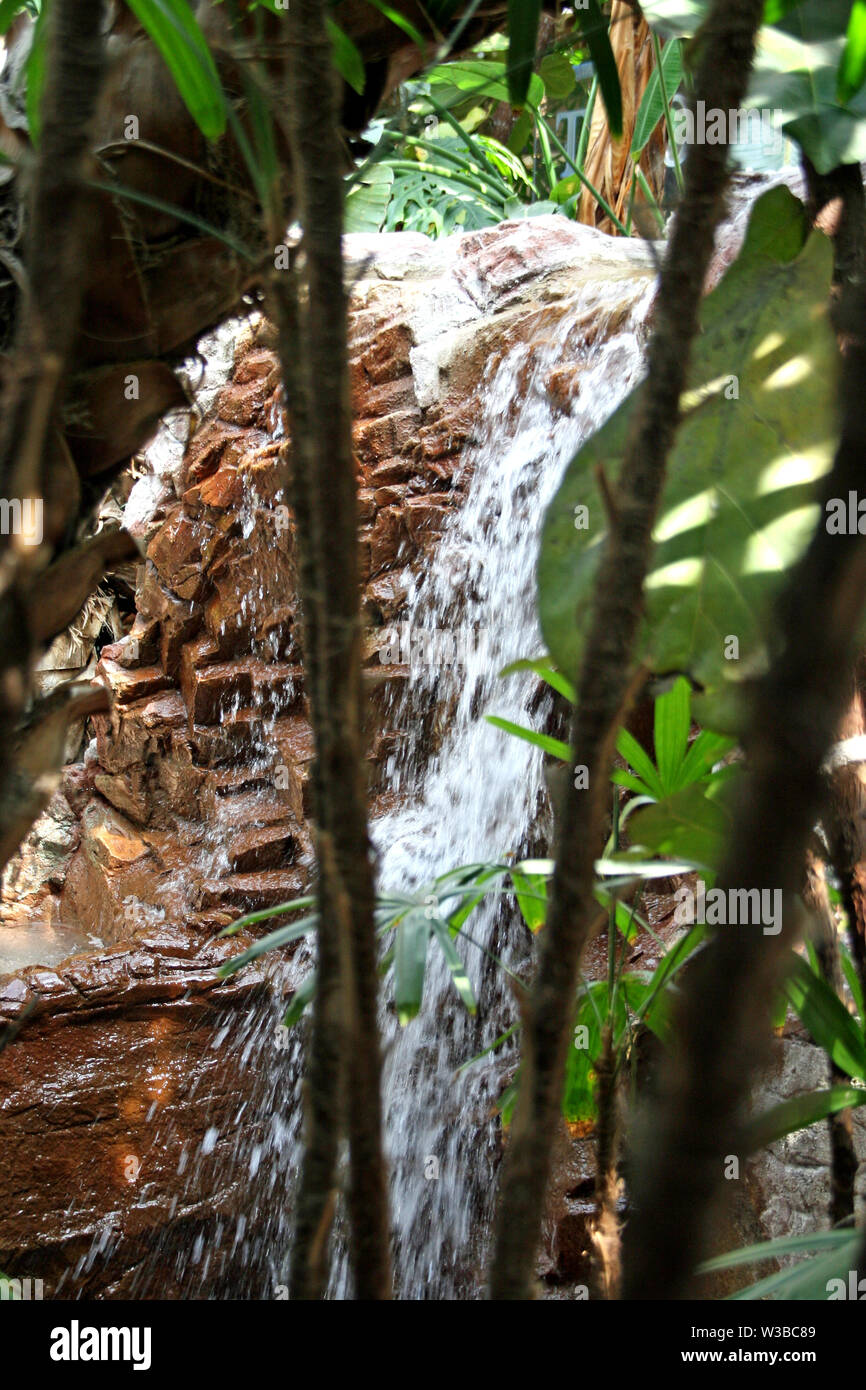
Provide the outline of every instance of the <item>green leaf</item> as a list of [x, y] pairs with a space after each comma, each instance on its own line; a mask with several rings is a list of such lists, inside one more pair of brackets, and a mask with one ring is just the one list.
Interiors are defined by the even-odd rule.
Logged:
[[[643, 96], [635, 122], [631, 151], [632, 158], [637, 159], [643, 151], [664, 113], [664, 107], [659, 69], [655, 67], [651, 75]], [[662, 50], [662, 69], [665, 81], [665, 90], [670, 102], [677, 91], [683, 77], [682, 39], [675, 39], [668, 42]]]
[[213, 57], [194, 14], [186, 0], [128, 0], [129, 6], [158, 49], [174, 79], [181, 97], [205, 137], [214, 141], [225, 132], [227, 120], [226, 101]]
[[561, 50], [556, 50], [544, 55], [539, 65], [539, 72], [543, 82], [548, 101], [556, 103], [563, 102], [571, 95], [576, 85], [575, 71], [566, 53]]
[[315, 905], [316, 900], [314, 896], [306, 896], [277, 906], [260, 909], [242, 916], [224, 928], [217, 934], [220, 939], [234, 936], [249, 926], [258, 924], [279, 915], [294, 911], [304, 910]]
[[576, 703], [576, 691], [574, 686], [550, 661], [548, 657], [533, 659], [522, 659], [509, 664], [500, 671], [499, 676], [503, 677], [525, 671], [532, 671], [571, 703]]
[[640, 809], [629, 821], [629, 834], [632, 842], [658, 854], [667, 855], [712, 873], [718, 869], [727, 839], [733, 824], [732, 815], [720, 801], [707, 795], [707, 788], [700, 784], [692, 784], [658, 801], [656, 805]]
[[718, 1272], [768, 1260], [774, 1260], [795, 1254], [818, 1250], [839, 1251], [846, 1248], [858, 1239], [858, 1234], [849, 1230], [815, 1232], [783, 1237], [750, 1245], [707, 1260], [699, 1266], [696, 1272], [702, 1274]]
[[791, 1005], [817, 1044], [823, 1048], [834, 1063], [849, 1075], [859, 1080], [866, 1080], [866, 1045], [862, 1031], [829, 985], [815, 974], [801, 957], [791, 953], [789, 962], [790, 972], [785, 983], [785, 990]]
[[486, 720], [492, 725], [515, 737], [527, 742], [549, 754], [570, 763], [572, 756], [570, 746], [563, 741], [509, 721], [497, 716], [487, 715]]
[[765, 0], [763, 19], [763, 24], [776, 24], [781, 20], [792, 10], [802, 3], [802, 0]]
[[434, 916], [432, 920], [433, 932], [445, 958], [457, 992], [468, 1012], [473, 1016], [477, 1011], [477, 1006], [473, 990], [465, 966], [456, 949], [448, 928], [439, 916]]
[[643, 747], [626, 728], [622, 728], [617, 736], [616, 745], [617, 752], [630, 764], [652, 795], [660, 800], [664, 795], [664, 789], [657, 770], [648, 754]]
[[779, 1103], [750, 1123], [747, 1130], [746, 1144], [750, 1152], [754, 1152], [782, 1139], [789, 1134], [808, 1127], [843, 1109], [860, 1107], [866, 1103], [866, 1090], [859, 1090], [853, 1087], [838, 1086], [831, 1088], [802, 1094]]
[[[826, 312], [832, 272], [832, 248], [826, 237], [809, 234], [802, 206], [785, 187], [776, 187], [755, 202], [741, 254], [703, 305], [677, 434], [655, 529], [639, 655], [653, 671], [685, 671], [706, 693], [693, 698], [694, 715], [704, 727], [736, 733], [742, 683], [766, 669], [775, 638], [774, 602], [784, 576], [802, 553], [819, 517], [815, 484], [831, 469], [837, 426], [831, 384], [837, 373], [837, 350]], [[597, 479], [599, 466], [615, 479], [641, 389], [639, 385], [575, 456], [545, 517], [538, 571], [539, 605], [543, 635], [554, 662], [568, 675], [578, 671], [598, 563], [605, 537], [606, 515]], [[575, 506], [589, 507], [590, 530], [574, 529]], [[739, 660], [726, 659], [726, 638], [733, 633], [739, 641]]]
[[[622, 99], [618, 70], [610, 41], [607, 21], [600, 8], [598, 0], [586, 0], [579, 18], [580, 30], [587, 43], [599, 82], [599, 87], [606, 109], [611, 135], [617, 139], [621, 137], [623, 128]], [[586, 10], [586, 19], [582, 17]]]
[[547, 899], [546, 880], [543, 876], [525, 874], [515, 867], [510, 870], [510, 875], [518, 905], [527, 927], [533, 934], [543, 927], [546, 919]]
[[717, 734], [704, 729], [692, 743], [680, 767], [677, 782], [678, 788], [703, 780], [712, 770], [715, 765], [735, 746], [735, 741], [727, 736]]
[[363, 59], [355, 43], [329, 15], [326, 21], [332, 47], [332, 56], [335, 67], [346, 82], [351, 87], [359, 94], [363, 94], [366, 86], [366, 72]]
[[849, 1270], [855, 1268], [862, 1238], [858, 1233], [843, 1230], [824, 1234], [838, 1237], [838, 1243], [825, 1254], [805, 1261], [791, 1269], [786, 1269], [762, 1279], [748, 1288], [730, 1295], [729, 1301], [752, 1301], [771, 1297], [794, 1301], [828, 1300], [828, 1285], [831, 1279], [842, 1279], [847, 1286]]
[[866, 156], [866, 91], [861, 84], [845, 101], [840, 96], [856, 79], [859, 64], [857, 36], [846, 57], [846, 34], [852, 14], [851, 0], [804, 0], [773, 25], [766, 26], [760, 34], [746, 105], [750, 108], [778, 111], [782, 132], [799, 143], [820, 173], [827, 173], [841, 163], [858, 162]]
[[385, 220], [394, 182], [394, 171], [387, 164], [380, 162], [372, 165], [362, 177], [356, 180], [346, 197], [344, 215], [344, 232], [349, 233], [378, 233]]
[[508, 62], [508, 79], [509, 99], [513, 107], [520, 108], [526, 103], [535, 56], [541, 11], [541, 0], [508, 0], [508, 31], [509, 39]]
[[287, 1028], [291, 1027], [298, 1022], [315, 995], [317, 984], [317, 975], [315, 970], [311, 970], [295, 991], [283, 1019], [283, 1025]]
[[[607, 982], [601, 981], [586, 986], [578, 1002], [574, 1018], [574, 1030], [568, 1050], [562, 1108], [563, 1117], [570, 1123], [584, 1124], [593, 1123], [597, 1115], [594, 1066], [601, 1050], [601, 1019], [606, 1015], [608, 1004]], [[625, 1019], [625, 1005], [620, 998], [619, 1005], [620, 1019]]]
[[[501, 62], [478, 60], [461, 60], [434, 67], [427, 75], [427, 80], [435, 86], [444, 86], [452, 91], [438, 94], [440, 100], [445, 106], [453, 105], [471, 95], [475, 100], [510, 101], [507, 65]], [[535, 110], [545, 98], [544, 85], [539, 75], [532, 72], [526, 97], [526, 104]]]
[[653, 801], [658, 799], [651, 791], [649, 787], [633, 774], [621, 769], [614, 769], [611, 775], [611, 780], [613, 784], [621, 786], [636, 793], [640, 797], [646, 797]]
[[293, 942], [306, 935], [315, 928], [318, 919], [316, 915], [310, 915], [288, 926], [280, 928], [255, 942], [245, 951], [225, 962], [219, 969], [219, 973], [223, 978], [227, 978], [263, 955]]
[[678, 771], [685, 758], [691, 724], [691, 687], [686, 677], [678, 677], [670, 690], [656, 698], [654, 708], [654, 744], [659, 777], [665, 791], [675, 790]]
[[394, 999], [400, 1024], [405, 1025], [420, 1012], [422, 999], [428, 947], [432, 924], [427, 908], [419, 907], [408, 913], [396, 928], [396, 939], [394, 953]]
[[45, 83], [47, 54], [48, 8], [44, 3], [35, 22], [32, 34], [30, 50], [24, 70], [26, 82], [26, 109], [29, 135], [34, 145], [38, 145], [41, 133], [41, 109]]
[[837, 78], [837, 96], [841, 102], [846, 103], [857, 93], [866, 78], [866, 0], [854, 0], [848, 25], [846, 42], [840, 63]]

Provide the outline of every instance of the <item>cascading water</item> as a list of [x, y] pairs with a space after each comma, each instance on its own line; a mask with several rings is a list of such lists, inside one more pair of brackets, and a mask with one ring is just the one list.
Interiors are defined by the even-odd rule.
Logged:
[[[563, 316], [553, 337], [547, 322], [542, 343], [531, 338], [510, 349], [483, 385], [479, 443], [467, 451], [468, 496], [410, 594], [402, 634], [412, 668], [410, 688], [397, 721], [407, 734], [392, 777], [409, 799], [375, 824], [380, 888], [417, 890], [448, 869], [519, 853], [545, 799], [542, 755], [537, 749], [492, 727], [483, 716], [494, 712], [517, 724], [532, 724], [537, 685], [532, 675], [498, 676], [504, 665], [541, 650], [533, 596], [540, 523], [567, 464], [584, 438], [608, 416], [637, 378], [642, 361], [641, 332], [653, 285], [606, 283], [591, 287]], [[460, 946], [479, 1004], [479, 1024], [460, 1005], [443, 958], [431, 944], [422, 1014], [403, 1030], [383, 1008], [386, 1049], [384, 1107], [392, 1192], [397, 1288], [400, 1297], [447, 1299], [476, 1291], [486, 1261], [499, 1155], [499, 1127], [493, 1111], [500, 1068], [488, 1058], [455, 1077], [455, 1070], [512, 1025], [515, 1011], [506, 973], [491, 956], [526, 954], [526, 929], [504, 933], [496, 896], [476, 908]], [[565, 364], [580, 367], [580, 392], [567, 416], [556, 410], [547, 387], [550, 371]], [[447, 731], [425, 767], [422, 716], [433, 703], [447, 711]], [[614, 313], [620, 324], [608, 337]], [[347, 1292], [344, 1275], [336, 1291]], [[525, 383], [516, 400], [515, 383]]]
[[[640, 373], [644, 320], [654, 292], [653, 278], [643, 266], [640, 275], [603, 277], [586, 284], [572, 304], [539, 314], [485, 376], [475, 440], [462, 461], [467, 494], [424, 572], [416, 574], [397, 636], [411, 670], [408, 685], [388, 721], [404, 735], [387, 769], [393, 807], [373, 825], [380, 889], [421, 892], [437, 875], [461, 865], [521, 854], [549, 833], [541, 753], [486, 723], [488, 711], [520, 724], [533, 723], [538, 682], [529, 674], [498, 677], [503, 665], [540, 651], [534, 599], [534, 572], [541, 520], [568, 461], [581, 443], [613, 410]], [[422, 1014], [400, 1029], [384, 981], [381, 1020], [385, 1058], [383, 1099], [393, 1218], [396, 1296], [403, 1298], [472, 1298], [482, 1294], [501, 1146], [496, 1100], [517, 1056], [514, 1042], [456, 1075], [458, 1068], [494, 1041], [514, 1020], [513, 999], [503, 965], [524, 973], [532, 951], [527, 931], [502, 910], [495, 895], [476, 908], [459, 943], [479, 1006], [476, 1019], [465, 1013], [437, 945], [431, 943]], [[236, 1221], [233, 1296], [270, 1297], [287, 1283], [294, 1188], [301, 1160], [303, 1029], [280, 1030], [280, 992], [297, 984], [310, 966], [312, 951], [305, 944], [289, 963], [274, 966], [274, 992], [259, 1010], [214, 1039], [214, 1048], [233, 1047], [258, 1078], [233, 1118], [232, 1174], [250, 1214]], [[209, 1288], [209, 1254], [199, 1235], [171, 1255], [190, 1298]], [[191, 1201], [179, 1219], [199, 1209], [217, 1132], [184, 1159]], [[343, 1235], [337, 1231], [331, 1297], [352, 1295]], [[141, 1267], [134, 1294], [157, 1294], [161, 1251], [158, 1245]], [[550, 386], [551, 372], [574, 367], [579, 386], [564, 410]], [[218, 822], [201, 848], [218, 865], [222, 842]]]

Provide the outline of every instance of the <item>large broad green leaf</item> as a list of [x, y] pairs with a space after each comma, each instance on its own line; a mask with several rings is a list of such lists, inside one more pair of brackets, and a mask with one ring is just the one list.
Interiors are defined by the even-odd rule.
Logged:
[[564, 102], [574, 90], [576, 83], [575, 70], [566, 53], [561, 50], [555, 50], [544, 56], [539, 65], [539, 69], [548, 101], [556, 103]]
[[387, 208], [384, 230], [414, 230], [433, 237], [447, 235], [456, 230], [467, 231], [494, 225], [503, 219], [503, 203], [494, 203], [481, 193], [455, 181], [446, 171], [422, 169], [418, 171], [402, 174], [395, 178]]
[[127, 0], [130, 7], [159, 50], [175, 80], [180, 95], [204, 135], [209, 139], [216, 139], [225, 132], [227, 119], [226, 103], [214, 60], [193, 12], [186, 0]]
[[20, 13], [26, 8], [22, 0], [0, 0], [0, 35], [5, 35], [8, 31], [16, 17]]
[[380, 230], [386, 217], [394, 181], [394, 172], [387, 164], [379, 163], [372, 165], [353, 185], [346, 197], [344, 213], [344, 231], [348, 233], [375, 233]]
[[523, 919], [530, 931], [536, 932], [545, 925], [547, 905], [547, 880], [544, 876], [525, 874], [516, 866], [509, 871], [515, 894]]
[[[866, 158], [866, 90], [862, 84], [866, 58], [866, 25], [857, 14], [861, 0], [852, 8], [851, 0], [767, 0], [745, 107], [775, 114], [772, 121], [777, 130], [798, 142], [820, 172], [826, 173], [840, 163], [857, 162]], [[648, 0], [642, 7], [650, 23], [666, 36], [693, 36], [706, 15], [709, 0]]]
[[[510, 101], [507, 66], [502, 61], [466, 60], [441, 65], [433, 68], [426, 77], [437, 89], [436, 95], [443, 106], [449, 107], [471, 97], [477, 100]], [[525, 100], [528, 105], [534, 108], [539, 106], [545, 95], [543, 82], [537, 74], [532, 72]]]
[[[737, 711], [733, 698], [744, 680], [765, 668], [773, 640], [772, 603], [783, 576], [802, 552], [819, 516], [814, 484], [831, 468], [836, 428], [834, 389], [837, 353], [826, 310], [832, 271], [832, 246], [820, 233], [809, 235], [802, 206], [785, 187], [771, 189], [755, 203], [742, 252], [702, 308], [702, 329], [695, 341], [680, 427], [671, 456], [646, 587], [646, 618], [640, 640], [641, 656], [655, 672], [686, 671], [705, 692], [693, 700], [694, 715], [703, 726], [736, 733]], [[597, 479], [600, 468], [613, 483], [620, 467], [639, 386], [574, 458], [545, 518], [538, 572], [540, 620], [548, 648], [558, 668], [572, 679], [578, 670], [593, 587], [606, 530], [606, 510]], [[588, 507], [589, 528], [576, 528], [578, 507]]]
[[733, 817], [722, 799], [709, 796], [706, 786], [694, 784], [670, 795], [656, 805], [643, 808], [635, 813], [629, 821], [629, 836], [632, 843], [656, 854], [666, 855], [711, 873], [718, 870], [725, 844], [733, 826]]
[[857, 162], [866, 156], [866, 93], [856, 80], [858, 48], [846, 45], [846, 33], [851, 15], [851, 0], [805, 0], [774, 25], [761, 30], [747, 102], [750, 107], [779, 112], [775, 123], [801, 146], [820, 172], [826, 173], [840, 163]]
[[[607, 983], [602, 981], [588, 985], [580, 997], [575, 1014], [573, 1039], [568, 1051], [562, 1106], [563, 1117], [571, 1124], [593, 1125], [597, 1114], [595, 1095], [595, 1064], [601, 1051], [602, 1023], [606, 1019], [608, 1010]], [[625, 1012], [623, 1004], [620, 1011], [624, 1022]]]

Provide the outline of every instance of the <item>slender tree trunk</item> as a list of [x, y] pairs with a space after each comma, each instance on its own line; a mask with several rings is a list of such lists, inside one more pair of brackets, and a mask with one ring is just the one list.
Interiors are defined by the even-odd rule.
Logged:
[[287, 17], [289, 121], [305, 262], [304, 292], [297, 297], [288, 271], [275, 270], [274, 287], [280, 322], [282, 355], [293, 427], [293, 499], [298, 527], [305, 651], [316, 743], [314, 787], [320, 906], [318, 985], [308, 1079], [308, 1127], [291, 1285], [295, 1297], [320, 1296], [325, 1283], [327, 1235], [332, 1210], [339, 1136], [346, 1128], [350, 1147], [349, 1213], [356, 1296], [383, 1299], [390, 1295], [387, 1187], [381, 1140], [380, 1053], [377, 1020], [378, 981], [372, 863], [367, 829], [361, 671], [361, 634], [355, 467], [352, 453], [347, 354], [347, 307], [343, 280], [341, 148], [335, 78], [323, 6], [316, 0], [293, 0]]
[[[568, 790], [559, 808], [556, 864], [549, 915], [540, 943], [540, 956], [523, 1031], [523, 1058], [520, 1093], [505, 1165], [491, 1281], [493, 1298], [523, 1299], [529, 1295], [550, 1166], [552, 1137], [560, 1105], [580, 958], [597, 908], [593, 895], [593, 864], [601, 845], [613, 743], [629, 690], [633, 646], [639, 620], [652, 528], [664, 481], [666, 460], [678, 425], [678, 403], [686, 382], [691, 345], [726, 182], [727, 149], [724, 145], [696, 144], [687, 162], [686, 187], [662, 273], [655, 328], [648, 355], [648, 374], [616, 491], [615, 508], [595, 590], [593, 618], [580, 676], [571, 739], [575, 760], [589, 769], [589, 791]], [[716, 0], [702, 32], [697, 88], [708, 109], [736, 110], [743, 101], [763, 10], [762, 0]]]

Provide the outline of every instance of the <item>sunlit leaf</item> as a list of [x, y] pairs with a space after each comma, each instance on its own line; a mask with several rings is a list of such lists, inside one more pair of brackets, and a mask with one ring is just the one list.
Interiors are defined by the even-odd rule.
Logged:
[[381, 228], [386, 217], [394, 181], [394, 172], [386, 163], [376, 163], [360, 178], [356, 180], [346, 196], [344, 214], [344, 232], [349, 233], [377, 233]]
[[[802, 552], [818, 519], [816, 483], [831, 468], [837, 429], [835, 406], [827, 384], [835, 379], [837, 350], [826, 312], [832, 271], [832, 247], [820, 233], [810, 235], [801, 205], [785, 187], [777, 187], [756, 201], [741, 254], [702, 307], [702, 328], [695, 341], [687, 391], [681, 400], [682, 421], [670, 459], [646, 588], [646, 615], [639, 652], [651, 670], [687, 672], [703, 693], [693, 698], [694, 715], [704, 727], [735, 733], [738, 713], [736, 698], [743, 682], [766, 668], [775, 635], [773, 602], [783, 578]], [[607, 518], [597, 479], [599, 466], [616, 479], [640, 386], [577, 454], [545, 518], [538, 572], [540, 614], [545, 641], [557, 666], [571, 676], [578, 669]], [[575, 506], [589, 507], [590, 531], [574, 528]], [[737, 651], [731, 651], [727, 638], [736, 637]]]

